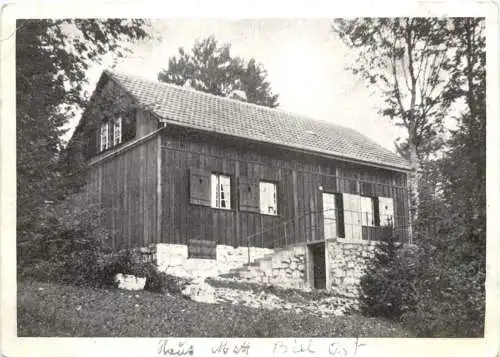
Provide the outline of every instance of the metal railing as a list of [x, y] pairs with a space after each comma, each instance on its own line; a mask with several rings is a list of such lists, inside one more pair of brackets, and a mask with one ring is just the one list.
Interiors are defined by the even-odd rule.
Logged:
[[407, 222], [409, 218], [402, 216], [393, 216], [391, 221], [385, 224], [383, 220], [363, 218], [362, 212], [356, 211], [342, 210], [343, 219], [338, 215], [337, 208], [333, 210], [304, 212], [299, 216], [281, 221], [272, 226], [244, 237], [248, 248], [250, 263], [250, 247], [285, 248], [295, 244], [317, 242], [328, 240], [349, 241], [379, 241], [389, 236], [394, 237], [399, 243], [410, 243], [410, 228]]

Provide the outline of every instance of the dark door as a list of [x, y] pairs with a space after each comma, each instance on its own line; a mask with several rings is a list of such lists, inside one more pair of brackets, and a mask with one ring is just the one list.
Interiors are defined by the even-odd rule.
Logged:
[[325, 254], [325, 243], [318, 243], [316, 244], [310, 245], [311, 252], [313, 265], [313, 273], [314, 289], [326, 289], [326, 277]]

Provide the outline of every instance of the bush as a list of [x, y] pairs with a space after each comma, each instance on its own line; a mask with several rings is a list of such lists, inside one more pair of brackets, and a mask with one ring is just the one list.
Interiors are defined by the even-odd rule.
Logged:
[[413, 308], [415, 304], [415, 296], [414, 287], [416, 276], [416, 266], [415, 255], [413, 251], [400, 245], [398, 246], [394, 237], [387, 237], [379, 243], [373, 259], [369, 261], [365, 275], [361, 278], [360, 285], [361, 290], [360, 299], [360, 309], [363, 314], [374, 317], [398, 318], [405, 312]]
[[[376, 255], [369, 265], [365, 275], [361, 280], [361, 288], [360, 307], [363, 314], [370, 316], [381, 316], [402, 322], [404, 326], [411, 330], [419, 337], [480, 337], [484, 335], [485, 297], [484, 283], [485, 279], [485, 263], [480, 251], [470, 244], [456, 236], [452, 232], [441, 229], [433, 238], [419, 237], [419, 248], [409, 249], [398, 247], [390, 241], [382, 242]], [[475, 255], [472, 259], [469, 255], [476, 251]]]
[[184, 288], [188, 284], [187, 280], [154, 270], [155, 271], [146, 278], [146, 284], [144, 289], [153, 292], [163, 293], [180, 294]]
[[99, 257], [99, 261], [95, 269], [96, 273], [92, 279], [88, 282], [100, 286], [111, 286], [116, 287], [117, 285], [115, 278], [118, 273], [127, 274], [132, 274], [135, 265], [133, 256], [130, 251], [125, 250], [120, 252], [116, 253], [102, 255]]
[[438, 257], [428, 256], [425, 260], [425, 264], [416, 287], [416, 303], [414, 309], [403, 314], [401, 319], [403, 323], [415, 332], [418, 337], [482, 337], [484, 333], [485, 301], [485, 292], [484, 288], [485, 272], [480, 262], [474, 261], [464, 264], [456, 262], [452, 264]]
[[24, 233], [17, 243], [18, 279], [34, 278], [40, 280], [77, 284], [98, 284], [106, 253], [110, 251], [109, 247], [110, 233], [100, 226], [101, 215], [105, 213], [90, 202], [84, 194], [76, 194], [63, 201], [47, 204], [37, 212], [38, 218], [29, 231]]
[[116, 286], [115, 277], [118, 273], [133, 275], [146, 278], [146, 290], [161, 292], [180, 293], [187, 282], [182, 279], [158, 272], [155, 266], [151, 263], [137, 263], [132, 250], [123, 250], [117, 253], [112, 251], [110, 244], [110, 232], [101, 228], [101, 217], [107, 213], [89, 201], [88, 197], [83, 194], [76, 194], [60, 202], [48, 204], [38, 212], [37, 223], [30, 228], [29, 232], [25, 231], [17, 245], [18, 262], [17, 271], [19, 280], [32, 279], [48, 282], [101, 287], [106, 286]]

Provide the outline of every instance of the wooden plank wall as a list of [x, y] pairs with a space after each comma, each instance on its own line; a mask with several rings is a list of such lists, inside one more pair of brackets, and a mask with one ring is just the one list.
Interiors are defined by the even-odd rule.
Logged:
[[136, 138], [140, 138], [158, 129], [158, 120], [150, 112], [142, 110], [138, 110], [136, 118]]
[[133, 147], [122, 150], [115, 156], [97, 162], [89, 167], [89, 188], [94, 197], [95, 201], [101, 204], [103, 208], [102, 226], [112, 231], [113, 247], [118, 249], [124, 247], [143, 246], [157, 241], [157, 154], [159, 145], [158, 136], [154, 135], [147, 140]]
[[[285, 234], [287, 244], [323, 240], [323, 220], [321, 212], [322, 203], [320, 186], [327, 192], [344, 192], [342, 178], [344, 171], [347, 177], [355, 176], [364, 180], [365, 176], [389, 186], [388, 192], [396, 199], [395, 213], [397, 217], [406, 215], [404, 180], [400, 173], [395, 173], [385, 170], [304, 155], [250, 144], [226, 138], [202, 134], [187, 130], [171, 128], [163, 135], [161, 152], [162, 160], [162, 215], [161, 240], [168, 243], [187, 244], [189, 239], [200, 239], [214, 241], [218, 244], [245, 246], [249, 238], [251, 246], [273, 247], [285, 245]], [[230, 175], [232, 182], [232, 201], [231, 210], [224, 210], [189, 204], [189, 168], [197, 168]], [[237, 182], [240, 177], [278, 182], [278, 216], [271, 216], [239, 210]], [[407, 218], [402, 218], [396, 223], [401, 224], [407, 222]]]

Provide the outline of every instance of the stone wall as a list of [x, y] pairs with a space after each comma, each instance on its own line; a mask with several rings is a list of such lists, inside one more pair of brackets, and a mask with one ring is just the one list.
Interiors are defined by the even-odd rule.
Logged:
[[280, 250], [273, 255], [271, 260], [273, 280], [272, 280], [274, 284], [282, 286], [302, 289], [303, 288], [307, 288], [306, 267], [306, 246], [295, 246], [287, 249]]
[[233, 272], [235, 278], [250, 282], [269, 284], [289, 288], [295, 288], [302, 289], [307, 287], [306, 280], [306, 273], [305, 262], [306, 250], [305, 246], [297, 246], [275, 251], [272, 255], [257, 259], [251, 264], [242, 267]]
[[328, 241], [326, 246], [327, 258], [327, 282], [331, 291], [340, 295], [351, 298], [357, 298], [359, 295], [359, 286], [360, 280], [365, 271], [368, 260], [373, 258], [376, 248], [376, 242], [355, 242], [355, 243], [332, 241]]
[[250, 255], [250, 263], [273, 253], [272, 249], [253, 247], [236, 247], [221, 245], [216, 245], [216, 259], [208, 259], [188, 258], [188, 249], [187, 245], [159, 243], [146, 248], [140, 248], [140, 253], [142, 256], [142, 261], [150, 261], [157, 265], [159, 271], [172, 275], [182, 277], [191, 278], [212, 277], [227, 273], [231, 270], [242, 266], [247, 263]]
[[[162, 243], [139, 249], [143, 261], [151, 261], [156, 264], [159, 270], [175, 276], [190, 278], [214, 277], [231, 272], [236, 277], [241, 280], [262, 283], [291, 288], [309, 289], [306, 257], [308, 248], [304, 245], [296, 246], [276, 250], [254, 247], [235, 247], [223, 245], [216, 245], [216, 259], [188, 259], [188, 249], [186, 245], [168, 244]], [[351, 299], [356, 299], [359, 295], [359, 287], [360, 279], [365, 272], [367, 260], [373, 258], [376, 247], [376, 242], [355, 242], [327, 241], [326, 248], [327, 289], [338, 295]]]

